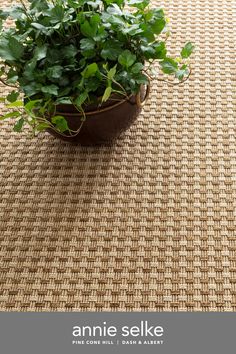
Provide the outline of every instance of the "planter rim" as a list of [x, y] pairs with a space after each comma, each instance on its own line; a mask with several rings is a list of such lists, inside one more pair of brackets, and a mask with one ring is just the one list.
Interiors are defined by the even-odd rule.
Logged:
[[[131, 94], [131, 95], [124, 99], [119, 100], [117, 103], [112, 104], [107, 107], [91, 111], [86, 112], [86, 110], [83, 115], [80, 111], [78, 111], [74, 113], [61, 112], [60, 109], [56, 109], [56, 112], [62, 115], [66, 113], [67, 116], [87, 116], [96, 114], [100, 114], [106, 111], [108, 111], [128, 101], [133, 105], [135, 102], [133, 103], [129, 100], [133, 97], [136, 97], [136, 95]], [[72, 104], [67, 106], [73, 106], [75, 106]], [[66, 106], [68, 105], [66, 103], [64, 106]], [[60, 106], [59, 104], [57, 107]]]

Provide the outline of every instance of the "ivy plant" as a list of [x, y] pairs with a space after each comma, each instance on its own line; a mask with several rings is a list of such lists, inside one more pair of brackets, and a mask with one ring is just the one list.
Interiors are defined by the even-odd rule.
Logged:
[[[55, 115], [55, 107], [59, 104], [73, 104], [80, 112], [84, 112], [86, 105], [96, 101], [106, 102], [114, 92], [125, 97], [138, 92], [141, 86], [149, 83], [148, 69], [154, 60], [159, 62], [161, 71], [167, 75], [171, 75], [178, 80], [183, 81], [188, 77], [190, 72], [188, 60], [194, 48], [193, 43], [187, 43], [181, 51], [179, 57], [173, 58], [168, 54], [166, 43], [169, 33], [166, 16], [162, 8], [151, 7], [150, 0], [97, 0], [93, 1], [77, 0], [33, 0], [25, 1], [21, 0], [18, 5], [0, 11], [0, 81], [13, 89], [6, 97], [0, 99], [10, 111], [0, 118], [1, 120], [10, 118], [15, 120], [14, 130], [20, 132], [25, 125], [30, 126], [34, 134], [50, 127], [61, 132], [69, 131], [65, 117]], [[12, 26], [5, 26], [5, 22], [9, 17], [12, 21]], [[52, 119], [47, 119], [49, 112]]]

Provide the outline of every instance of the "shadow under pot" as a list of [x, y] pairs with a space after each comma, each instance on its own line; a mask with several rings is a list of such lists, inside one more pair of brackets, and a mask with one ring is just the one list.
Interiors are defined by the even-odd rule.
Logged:
[[61, 115], [66, 119], [69, 129], [74, 132], [66, 133], [61, 133], [49, 128], [47, 130], [50, 134], [65, 141], [86, 146], [97, 145], [101, 145], [106, 143], [110, 143], [120, 136], [120, 134], [129, 128], [139, 115], [145, 102], [149, 95], [150, 90], [149, 85], [145, 86], [142, 86], [138, 94], [129, 96], [128, 98], [116, 100], [111, 99], [104, 103], [99, 108], [95, 105], [87, 105], [85, 112], [85, 118], [83, 121], [84, 115], [77, 110], [74, 105], [66, 104], [57, 105], [56, 108], [55, 115]]

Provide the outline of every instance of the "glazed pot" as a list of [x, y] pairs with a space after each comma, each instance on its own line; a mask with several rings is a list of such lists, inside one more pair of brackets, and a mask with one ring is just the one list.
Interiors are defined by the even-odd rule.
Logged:
[[47, 131], [54, 136], [66, 141], [86, 146], [93, 145], [100, 145], [111, 142], [118, 138], [122, 132], [128, 129], [140, 113], [145, 102], [149, 94], [149, 86], [141, 88], [139, 93], [136, 95], [132, 95], [124, 99], [119, 98], [119, 100], [109, 100], [104, 104], [99, 107], [92, 105], [86, 107], [85, 114], [85, 119], [83, 120], [84, 116], [72, 105], [66, 104], [57, 105], [55, 115], [61, 115], [66, 119], [69, 127], [72, 132], [70, 134], [57, 132], [49, 128]]

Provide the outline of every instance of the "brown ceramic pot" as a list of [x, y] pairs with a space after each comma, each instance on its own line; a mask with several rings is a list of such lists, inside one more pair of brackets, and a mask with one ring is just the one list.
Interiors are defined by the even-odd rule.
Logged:
[[65, 133], [62, 134], [51, 129], [46, 130], [51, 134], [63, 140], [74, 143], [86, 146], [93, 145], [100, 145], [111, 142], [117, 138], [124, 131], [128, 129], [140, 113], [143, 105], [149, 94], [149, 86], [147, 87], [142, 87], [137, 95], [133, 95], [126, 99], [113, 100], [109, 100], [98, 108], [95, 105], [87, 106], [85, 113], [86, 119], [82, 122], [83, 115], [72, 105], [65, 104], [56, 106], [56, 110], [55, 115], [62, 115], [67, 121], [69, 128], [74, 132], [70, 135]]

